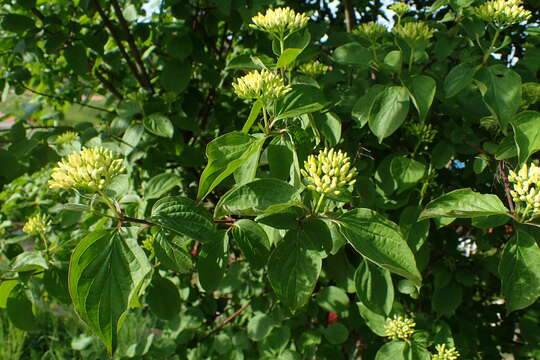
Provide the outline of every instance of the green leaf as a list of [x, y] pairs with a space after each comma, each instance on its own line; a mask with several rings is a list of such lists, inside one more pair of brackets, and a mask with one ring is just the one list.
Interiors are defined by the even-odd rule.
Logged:
[[514, 132], [514, 137], [517, 149], [519, 162], [521, 164], [525, 163], [531, 155], [540, 149], [540, 112], [534, 111], [525, 111], [516, 116], [511, 122]]
[[204, 244], [199, 255], [199, 260], [197, 264], [198, 279], [201, 286], [206, 292], [212, 292], [217, 289], [224, 276], [225, 268], [227, 264], [228, 238], [227, 233], [219, 235], [214, 241]]
[[151, 311], [158, 317], [165, 320], [170, 320], [180, 312], [181, 308], [181, 301], [177, 286], [169, 279], [158, 276], [156, 276], [147, 290], [146, 301], [148, 304]]
[[375, 357], [375, 360], [410, 360], [405, 357], [404, 353], [407, 347], [407, 343], [402, 341], [392, 341], [383, 345], [378, 351]]
[[38, 321], [35, 315], [35, 310], [33, 305], [25, 293], [21, 285], [19, 284], [11, 290], [6, 302], [6, 310], [8, 318], [14, 326], [22, 330], [29, 331], [37, 330]]
[[453, 145], [445, 141], [441, 141], [434, 146], [432, 153], [432, 164], [436, 169], [440, 169], [446, 166], [451, 159], [454, 153], [454, 149]]
[[277, 296], [293, 313], [307, 303], [314, 289], [322, 267], [322, 261], [317, 251], [312, 250], [313, 246], [312, 241], [303, 231], [298, 231], [290, 230], [272, 252], [268, 261], [268, 278], [274, 291]]
[[320, 110], [324, 107], [326, 100], [322, 91], [319, 87], [305, 84], [292, 84], [292, 90], [288, 92], [285, 96], [276, 103], [276, 114], [274, 120], [296, 117], [305, 114]]
[[295, 61], [298, 56], [303, 50], [302, 48], [288, 48], [283, 51], [283, 52], [279, 57], [277, 64], [277, 69], [283, 68]]
[[3, 15], [2, 28], [7, 31], [18, 33], [22, 33], [35, 27], [35, 21], [32, 19], [26, 16], [18, 14], [8, 14]]
[[191, 64], [177, 60], [173, 60], [166, 63], [163, 68], [162, 72], [160, 76], [160, 81], [162, 85], [164, 90], [176, 93], [179, 93], [186, 89], [189, 83], [191, 78], [192, 72]]
[[335, 146], [339, 143], [342, 134], [341, 130], [341, 121], [339, 117], [335, 114], [331, 112], [326, 112], [322, 114], [320, 113], [315, 113], [314, 116], [315, 122], [323, 135], [328, 142], [329, 146]]
[[452, 191], [440, 197], [429, 202], [419, 216], [419, 221], [429, 218], [438, 217], [461, 218], [471, 218], [483, 216], [503, 214], [507, 214], [508, 211], [501, 201], [496, 195], [490, 194], [483, 194], [477, 193], [468, 188]]
[[396, 156], [391, 161], [390, 168], [390, 172], [397, 185], [397, 195], [415, 186], [423, 177], [426, 169], [425, 165], [413, 159], [403, 156]]
[[384, 65], [390, 70], [394, 72], [398, 72], [401, 68], [403, 59], [402, 58], [402, 52], [399, 50], [395, 50], [388, 52], [388, 53], [384, 58]]
[[117, 333], [122, 324], [122, 320], [128, 309], [137, 299], [140, 291], [148, 276], [152, 271], [152, 267], [136, 240], [128, 236], [122, 237], [118, 231], [110, 230], [99, 230], [91, 233], [81, 240], [71, 256], [69, 276], [69, 289], [75, 310], [93, 331], [103, 342], [110, 353], [114, 353], [117, 346]]
[[355, 104], [352, 110], [352, 117], [359, 122], [360, 127], [363, 127], [369, 120], [370, 115], [374, 104], [377, 97], [385, 88], [384, 86], [379, 84], [375, 84], [368, 89], [367, 93], [358, 99]]
[[361, 254], [376, 264], [413, 281], [419, 286], [422, 280], [421, 275], [417, 268], [414, 256], [406, 241], [403, 237], [397, 225], [379, 214], [369, 209], [356, 209], [347, 212], [338, 218], [340, 225], [340, 231], [350, 244]]
[[358, 297], [362, 303], [372, 311], [380, 314], [389, 315], [392, 309], [394, 298], [394, 288], [390, 272], [370, 262], [369, 260], [363, 259], [355, 272], [355, 278], [356, 290]]
[[536, 301], [540, 295], [540, 250], [534, 238], [528, 233], [518, 228], [519, 229], [506, 245], [502, 253], [499, 265], [499, 273], [502, 284], [501, 286], [503, 295], [506, 301], [507, 312], [511, 312], [528, 307]]
[[450, 281], [449, 283], [442, 287], [436, 286], [432, 298], [432, 309], [439, 314], [444, 316], [451, 317], [455, 312], [461, 303], [463, 296], [463, 290], [461, 285], [454, 281]]
[[349, 308], [349, 304], [350, 302], [347, 293], [341, 288], [334, 286], [327, 286], [321, 291], [317, 294], [316, 299], [318, 305], [322, 308], [328, 312], [335, 312], [339, 313], [346, 312]]
[[247, 336], [252, 340], [257, 342], [263, 340], [271, 331], [275, 325], [277, 325], [276, 321], [271, 315], [267, 314], [260, 313], [256, 313], [253, 317], [250, 318], [247, 327]]
[[231, 233], [232, 233], [232, 237], [236, 242], [240, 248], [243, 254], [253, 268], [263, 268], [267, 261], [270, 251], [270, 242], [266, 233], [262, 227], [252, 220], [244, 219], [240, 219], [234, 223]]
[[5, 309], [7, 305], [7, 301], [10, 293], [15, 288], [18, 283], [17, 280], [5, 280], [1, 282], [0, 283], [0, 307], [1, 309]]
[[215, 228], [209, 213], [205, 210], [195, 205], [193, 201], [183, 197], [175, 196], [173, 197], [166, 197], [159, 200], [154, 204], [151, 213], [151, 220], [163, 227], [178, 234], [187, 236], [193, 239], [203, 242], [214, 237], [215, 233]]
[[86, 73], [89, 71], [90, 67], [85, 47], [79, 44], [75, 44], [68, 47], [64, 50], [64, 56], [68, 64], [76, 73], [81, 75]]
[[356, 42], [352, 42], [341, 46], [335, 49], [333, 56], [334, 60], [340, 64], [347, 65], [356, 65], [365, 68], [369, 67], [369, 64], [372, 58], [372, 55], [370, 51]]
[[371, 130], [377, 137], [381, 144], [383, 139], [389, 136], [401, 126], [407, 116], [409, 107], [409, 98], [407, 89], [405, 87], [397, 86], [388, 87], [379, 94], [377, 96], [373, 104], [368, 123]]
[[166, 116], [160, 113], [154, 113], [145, 117], [143, 120], [143, 124], [146, 130], [153, 134], [161, 137], [172, 138], [174, 134], [174, 127], [170, 119]]
[[446, 98], [450, 98], [456, 95], [467, 87], [472, 84], [473, 79], [476, 72], [476, 70], [471, 64], [467, 63], [462, 63], [452, 68], [445, 78], [443, 87]]
[[208, 163], [201, 176], [199, 183], [199, 187], [197, 197], [199, 200], [205, 197], [223, 180], [237, 169], [255, 153], [260, 150], [265, 140], [264, 138], [258, 138], [239, 132], [232, 132], [219, 137], [210, 142], [207, 147], [206, 154], [208, 158]]
[[402, 76], [401, 79], [403, 84], [407, 89], [410, 95], [410, 97], [418, 112], [420, 120], [424, 121], [432, 104], [436, 91], [436, 83], [434, 79], [428, 76], [420, 75], [419, 76], [409, 77]]
[[278, 178], [282, 180], [288, 180], [291, 173], [291, 169], [293, 165], [294, 157], [294, 146], [291, 141], [289, 141], [286, 134], [280, 136], [274, 137], [267, 148], [267, 155], [268, 163], [272, 177]]
[[504, 129], [508, 123], [520, 107], [522, 93], [521, 86], [521, 77], [514, 71], [501, 64], [497, 64], [490, 67], [481, 69], [477, 74], [478, 80], [484, 84], [485, 88], [480, 87], [484, 101], [494, 116], [498, 119], [500, 126]]
[[250, 130], [257, 118], [261, 111], [263, 107], [263, 103], [261, 100], [257, 100], [253, 105], [250, 111], [250, 113], [242, 129], [242, 133], [248, 134]]
[[265, 178], [261, 179], [256, 179], [248, 183], [234, 187], [222, 196], [215, 208], [214, 217], [217, 218], [227, 215], [236, 215], [253, 216], [265, 213], [271, 213], [280, 211], [295, 204], [298, 204], [301, 200], [299, 190], [284, 181], [271, 178]]
[[404, 354], [404, 358], [407, 360], [429, 360], [432, 358], [430, 352], [423, 346], [413, 341], [409, 344], [407, 344], [403, 354]]
[[342, 344], [346, 341], [349, 336], [349, 332], [348, 328], [344, 325], [340, 323], [333, 323], [323, 330], [324, 335], [330, 344], [337, 345]]
[[158, 198], [162, 196], [168, 192], [176, 186], [181, 185], [181, 178], [174, 174], [170, 173], [163, 173], [157, 175], [153, 177], [145, 184], [144, 189], [144, 199], [148, 200]]
[[193, 264], [191, 256], [185, 249], [182, 244], [186, 241], [181, 237], [164, 231], [160, 231], [154, 240], [153, 246], [156, 257], [164, 268], [177, 272], [184, 273], [191, 271]]
[[36, 271], [47, 269], [49, 267], [46, 261], [41, 252], [35, 251], [31, 251], [29, 252], [24, 252], [18, 255], [14, 260], [12, 265], [11, 270], [15, 272]]

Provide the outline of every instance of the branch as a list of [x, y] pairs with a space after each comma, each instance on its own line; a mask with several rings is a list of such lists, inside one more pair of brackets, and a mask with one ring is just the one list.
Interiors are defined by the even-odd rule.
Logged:
[[496, 160], [494, 155], [491, 153], [468, 141], [467, 140], [463, 140], [463, 143], [472, 149], [476, 151], [485, 155], [489, 156], [491, 159]]
[[352, 29], [355, 24], [355, 18], [354, 11], [351, 0], [345, 0], [344, 3], [344, 11], [345, 21], [347, 32], [352, 32]]
[[31, 10], [31, 11], [38, 19], [42, 21], [43, 24], [45, 24], [45, 17], [36, 7], [32, 7]]
[[236, 311], [228, 317], [220, 324], [213, 329], [205, 336], [199, 341], [202, 342], [211, 336], [211, 335], [220, 330], [229, 322], [231, 321], [239, 315], [248, 307], [250, 303], [248, 301], [247, 303], [243, 305]]
[[499, 168], [501, 172], [503, 179], [505, 190], [505, 192], [508, 204], [512, 214], [513, 212], [514, 214], [514, 206], [511, 194], [510, 193], [510, 187], [507, 176], [506, 171], [504, 167], [504, 161], [502, 160], [500, 161], [499, 162]]
[[62, 101], [66, 101], [67, 102], [96, 110], [110, 113], [114, 113], [115, 112], [101, 107], [100, 107], [69, 99], [59, 96], [40, 92], [28, 87], [21, 83], [19, 83], [23, 88], [35, 94], [51, 98]]
[[103, 86], [117, 98], [120, 100], [123, 100], [123, 96], [116, 88], [113, 84], [113, 83], [106, 79], [104, 75], [101, 73], [99, 68], [95, 68], [95, 75], [97, 79], [101, 82]]
[[124, 58], [133, 74], [141, 86], [145, 87], [145, 82], [141, 75], [138, 71], [137, 66], [133, 62], [129, 56], [123, 44], [112, 23], [103, 9], [99, 4], [98, 0], [92, 0], [92, 3], [96, 9], [110, 33], [118, 47], [119, 50], [123, 58]]
[[111, 3], [123, 29], [129, 46], [131, 51], [132, 56], [134, 57], [139, 69], [141, 75], [146, 87], [150, 90], [151, 94], [155, 92], [151, 84], [150, 79], [147, 72], [141, 57], [139, 50], [136, 45], [134, 38], [129, 30], [129, 26], [123, 14], [119, 4], [117, 0], [112, 0]]

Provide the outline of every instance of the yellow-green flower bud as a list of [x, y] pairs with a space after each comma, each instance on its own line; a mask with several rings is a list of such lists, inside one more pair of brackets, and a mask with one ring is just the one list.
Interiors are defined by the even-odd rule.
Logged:
[[375, 22], [367, 22], [369, 23], [364, 23], [353, 29], [353, 33], [365, 39], [373, 44], [377, 43], [382, 37], [387, 34], [387, 29], [382, 25]]
[[305, 14], [296, 12], [288, 7], [282, 8], [268, 9], [265, 14], [259, 13], [255, 16], [252, 19], [253, 24], [249, 24], [252, 28], [269, 33], [269, 34], [278, 38], [279, 39], [283, 39], [291, 34], [300, 30], [306, 26], [309, 19]]
[[311, 61], [313, 62], [306, 63], [299, 66], [299, 72], [315, 78], [315, 77], [326, 74], [327, 70], [328, 72], [329, 68], [330, 67], [317, 61]]
[[432, 143], [437, 133], [437, 130], [432, 128], [431, 124], [414, 123], [409, 126], [408, 129], [411, 134], [412, 135], [417, 138], [420, 143], [428, 143], [426, 144]]
[[344, 187], [352, 185], [357, 181], [353, 178], [357, 175], [357, 169], [351, 166], [350, 158], [340, 150], [329, 149], [325, 148], [319, 152], [318, 156], [310, 155], [304, 164], [304, 169], [301, 170], [301, 174], [306, 178], [308, 188], [322, 194], [330, 194], [339, 195], [342, 191]]
[[267, 70], [260, 71], [256, 70], [249, 73], [235, 80], [232, 85], [236, 94], [241, 98], [246, 99], [260, 99], [266, 103], [277, 100], [291, 90], [290, 86], [285, 84], [281, 77]]
[[38, 214], [31, 216], [27, 221], [23, 227], [23, 231], [29, 235], [33, 235], [44, 234], [47, 230], [51, 223], [49, 219], [45, 214]]
[[387, 322], [384, 328], [386, 336], [393, 340], [404, 340], [410, 338], [414, 333], [416, 324], [412, 319], [406, 316], [402, 316], [394, 315], [394, 317], [387, 319]]
[[435, 31], [423, 22], [409, 22], [395, 26], [392, 30], [395, 35], [400, 38], [412, 47], [422, 47], [427, 45], [428, 40], [432, 38], [434, 32]]
[[527, 21], [532, 15], [530, 11], [523, 8], [521, 0], [493, 0], [485, 3], [474, 9], [475, 14], [481, 19], [487, 22], [492, 23], [496, 26], [502, 29], [512, 25]]
[[75, 132], [71, 131], [67, 131], [57, 136], [55, 140], [55, 144], [60, 145], [71, 143], [79, 138], [79, 135]]
[[410, 10], [410, 6], [404, 3], [398, 3], [393, 5], [392, 5], [388, 8], [393, 11], [400, 17], [402, 16]]
[[75, 188], [92, 192], [102, 191], [110, 182], [110, 180], [124, 171], [123, 160], [115, 157], [111, 151], [102, 147], [84, 148], [80, 152], [71, 154], [62, 159], [52, 171], [49, 183], [50, 188], [68, 189]]
[[436, 354], [431, 358], [434, 360], [456, 360], [458, 359], [460, 355], [458, 351], [454, 347], [448, 348], [446, 348], [446, 344], [441, 344], [443, 345], [436, 345], [437, 354]]
[[509, 171], [508, 180], [513, 186], [513, 190], [509, 191], [516, 206], [516, 212], [522, 216], [522, 218], [527, 218], [531, 215], [537, 215], [540, 211], [540, 186], [540, 168], [533, 163], [529, 165], [524, 164], [517, 173], [512, 170]]

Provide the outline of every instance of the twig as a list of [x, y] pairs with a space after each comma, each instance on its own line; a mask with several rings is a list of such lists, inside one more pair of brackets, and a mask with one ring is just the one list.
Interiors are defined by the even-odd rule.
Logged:
[[96, 110], [110, 113], [114, 113], [115, 112], [107, 109], [77, 101], [65, 98], [60, 96], [49, 94], [43, 93], [33, 89], [26, 86], [22, 83], [19, 83], [22, 87], [31, 92], [35, 94], [67, 102]]
[[95, 73], [96, 78], [102, 83], [105, 88], [111, 92], [114, 96], [120, 100], [123, 100], [123, 96], [109, 80], [105, 78], [98, 68], [96, 68]]
[[510, 193], [510, 187], [507, 176], [506, 171], [504, 168], [504, 161], [502, 160], [500, 161], [499, 162], [499, 168], [501, 172], [503, 179], [505, 190], [505, 192], [508, 204], [512, 214], [513, 212], [514, 214], [514, 206], [511, 194]]
[[32, 7], [31, 10], [32, 13], [40, 20], [45, 24], [45, 17], [36, 7]]
[[231, 321], [239, 315], [248, 307], [250, 303], [248, 301], [247, 303], [241, 306], [241, 307], [228, 317], [220, 324], [213, 329], [205, 336], [199, 342], [203, 342], [213, 334], [218, 331], [222, 329], [227, 323]]
[[491, 153], [470, 142], [466, 140], [463, 140], [463, 143], [472, 149], [475, 150], [480, 153], [484, 154], [488, 156], [492, 159], [495, 159], [495, 156]]
[[352, 29], [355, 23], [354, 9], [353, 8], [351, 0], [345, 0], [343, 5], [344, 7], [344, 12], [346, 28], [347, 32], [352, 32]]
[[141, 57], [140, 52], [136, 45], [135, 41], [129, 29], [128, 23], [123, 15], [122, 10], [117, 0], [112, 0], [111, 3], [123, 29], [129, 46], [132, 54], [139, 68], [140, 73], [144, 82], [145, 87], [149, 89], [151, 93], [155, 93], [151, 83], [147, 72]]
[[117, 45], [120, 52], [123, 58], [124, 58], [133, 74], [141, 86], [146, 87], [145, 82], [141, 75], [138, 71], [137, 67], [128, 54], [114, 26], [103, 9], [100, 5], [98, 0], [92, 0], [93, 5], [102, 19], [104, 23], [105, 27], [107, 27]]

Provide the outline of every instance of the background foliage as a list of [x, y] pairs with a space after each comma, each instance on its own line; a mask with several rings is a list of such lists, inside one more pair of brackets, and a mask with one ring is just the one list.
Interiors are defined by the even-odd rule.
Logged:
[[[540, 256], [538, 228], [519, 223], [507, 185], [509, 171], [535, 159], [540, 129], [540, 60], [539, 1], [527, 1], [532, 18], [499, 32], [474, 14], [483, 1], [465, 0], [414, 1], [410, 10], [400, 17], [380, 1], [166, 0], [154, 2], [131, 0], [9, 0], [2, 3], [0, 42], [1, 94], [0, 164], [0, 272], [0, 337], [10, 347], [1, 358], [101, 358], [116, 348], [114, 358], [347, 359], [429, 359], [437, 343], [456, 347], [463, 359], [540, 359]], [[123, 159], [127, 172], [114, 178], [103, 196], [49, 189], [47, 183], [57, 160], [83, 147], [106, 147]], [[304, 188], [299, 170], [308, 156], [327, 146], [347, 152], [358, 171], [356, 184], [342, 194], [323, 199], [324, 212], [312, 211], [318, 195]], [[266, 68], [281, 73], [293, 89], [271, 108], [274, 129], [264, 128], [259, 104], [240, 99], [232, 90], [232, 81], [250, 71]], [[284, 52], [267, 35], [248, 26], [253, 15], [275, 6], [289, 6], [310, 16], [308, 27], [285, 40]], [[414, 314], [417, 332], [407, 341], [387, 339], [384, 328], [388, 316]], [[417, 42], [389, 29], [396, 24], [423, 23], [432, 30], [432, 37]], [[38, 211], [53, 221], [43, 239], [22, 232], [23, 224]], [[388, 29], [375, 40], [354, 29], [373, 20], [385, 23]], [[316, 60], [329, 68], [311, 74], [301, 66]], [[61, 144], [56, 138], [69, 130], [78, 137]], [[103, 202], [105, 197], [117, 202], [121, 212]]]

